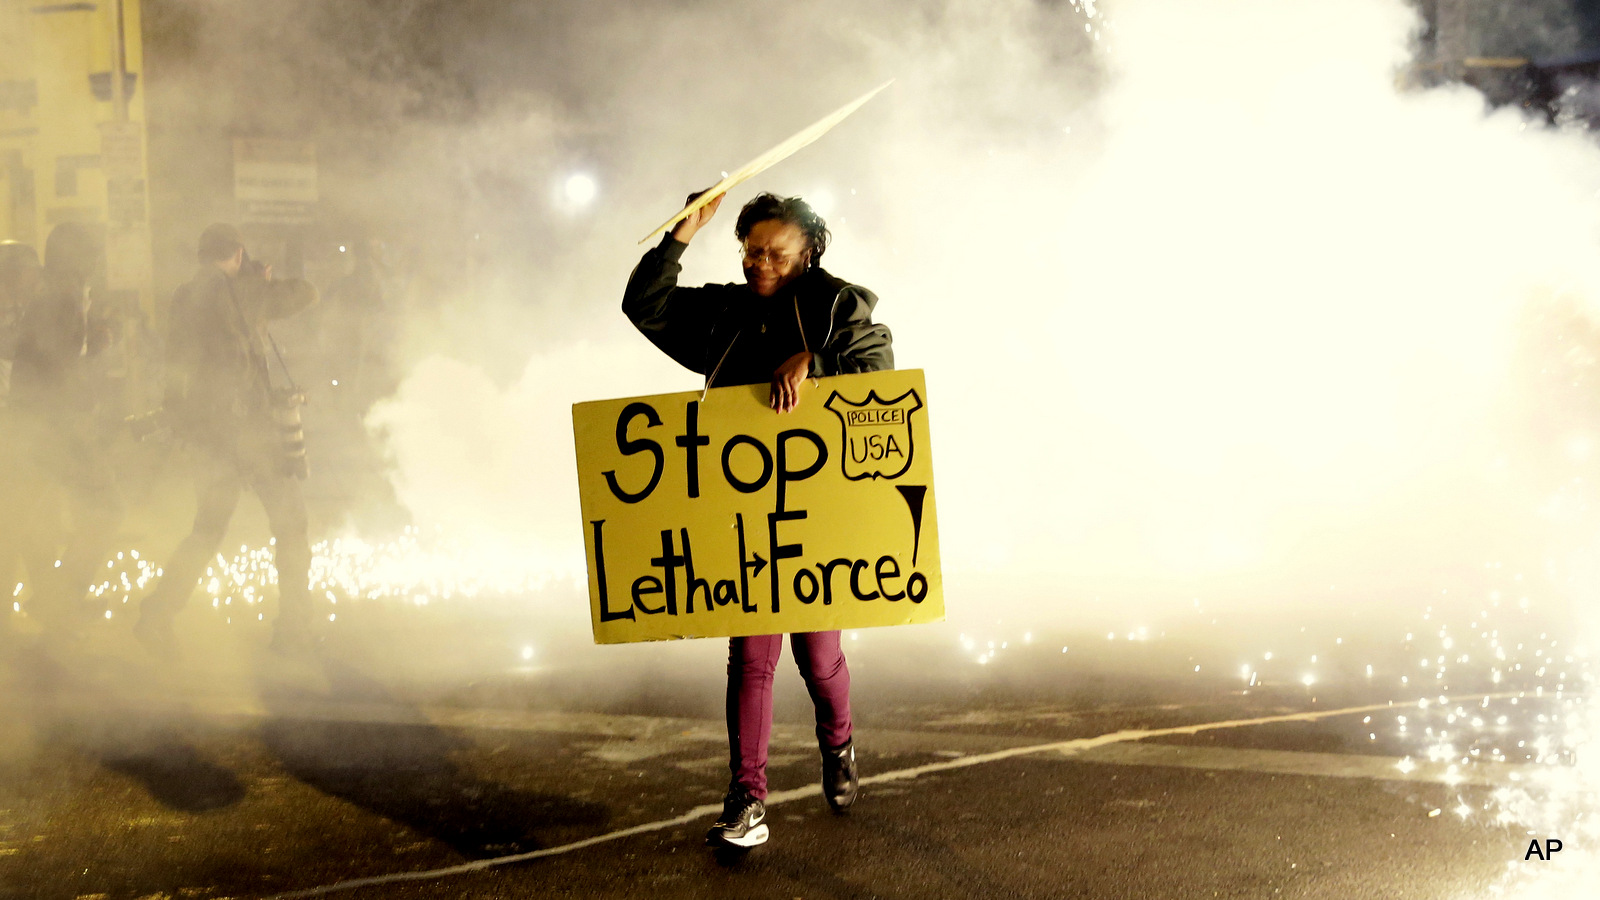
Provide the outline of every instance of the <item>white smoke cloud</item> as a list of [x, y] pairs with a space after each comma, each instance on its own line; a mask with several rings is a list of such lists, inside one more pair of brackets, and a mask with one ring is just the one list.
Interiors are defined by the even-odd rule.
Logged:
[[[665, 362], [615, 311], [638, 238], [684, 194], [887, 74], [897, 85], [828, 138], [747, 188], [831, 197], [829, 270], [876, 290], [902, 366], [928, 370], [945, 565], [954, 590], [992, 590], [1009, 578], [1040, 597], [1091, 584], [1270, 591], [1322, 582], [1333, 572], [1379, 589], [1423, 587], [1440, 567], [1477, 565], [1489, 548], [1525, 547], [1536, 504], [1505, 471], [1511, 357], [1529, 304], [1600, 301], [1593, 201], [1600, 184], [1600, 155], [1587, 137], [1541, 129], [1513, 111], [1492, 112], [1466, 87], [1407, 93], [1396, 88], [1418, 20], [1400, 0], [1210, 0], [1183, 4], [1128, 0], [1101, 7], [949, 2], [920, 17], [880, 17], [843, 5], [724, 24], [706, 4], [646, 22], [589, 22], [586, 40], [649, 32], [653, 40], [630, 45], [640, 74], [590, 73], [628, 132], [610, 131], [602, 210], [520, 300], [541, 310], [537, 348], [517, 383], [500, 388], [462, 361], [426, 361], [375, 417], [390, 437], [401, 495], [421, 521], [529, 538], [565, 571], [583, 566], [567, 408], [573, 400], [690, 389], [699, 379]], [[686, 282], [737, 279], [726, 214], [686, 256]]]

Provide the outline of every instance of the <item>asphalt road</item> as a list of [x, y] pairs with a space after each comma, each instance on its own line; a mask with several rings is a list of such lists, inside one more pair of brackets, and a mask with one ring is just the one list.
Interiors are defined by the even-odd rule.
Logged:
[[[586, 647], [535, 661], [493, 656], [505, 624], [491, 622], [450, 646], [476, 665], [423, 671], [416, 660], [332, 640], [316, 657], [282, 661], [247, 640], [188, 633], [198, 652], [177, 665], [155, 666], [109, 632], [68, 648], [15, 641], [0, 670], [0, 898], [443, 897], [1090, 897], [1474, 898], [1536, 879], [1593, 869], [1581, 833], [1545, 834], [1511, 799], [1550, 805], [1539, 776], [1571, 766], [1508, 749], [1533, 742], [1567, 701], [1453, 674], [1447, 703], [1427, 708], [1364, 675], [1362, 660], [1416, 652], [1338, 642], [1345, 657], [1320, 661], [1329, 676], [1312, 687], [1262, 662], [1263, 675], [1233, 670], [1242, 650], [1208, 634], [1140, 639], [1038, 634], [982, 663], [951, 634], [913, 646], [867, 634], [851, 647], [859, 755], [868, 782], [850, 815], [831, 815], [815, 788], [818, 766], [803, 689], [787, 662], [780, 670], [769, 801], [770, 843], [743, 856], [714, 855], [701, 838], [726, 785], [726, 739], [720, 719], [718, 648], [707, 644], [638, 653]], [[1459, 714], [1491, 717], [1479, 736], [1450, 738], [1472, 766], [1424, 750]], [[1565, 840], [1555, 860], [1523, 859], [1531, 837]]]

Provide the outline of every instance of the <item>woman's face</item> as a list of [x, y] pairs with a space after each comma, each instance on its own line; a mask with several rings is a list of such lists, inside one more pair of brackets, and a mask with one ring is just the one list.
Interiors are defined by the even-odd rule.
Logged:
[[757, 295], [771, 297], [805, 271], [809, 263], [809, 246], [803, 233], [797, 226], [777, 220], [767, 220], [754, 224], [743, 244], [743, 270], [748, 284]]

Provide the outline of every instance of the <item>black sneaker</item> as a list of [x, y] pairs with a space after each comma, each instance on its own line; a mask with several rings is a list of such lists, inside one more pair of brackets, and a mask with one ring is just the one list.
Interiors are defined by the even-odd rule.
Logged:
[[822, 790], [827, 803], [835, 813], [842, 813], [848, 810], [858, 796], [859, 774], [855, 759], [853, 740], [836, 749], [822, 748]]
[[770, 830], [765, 821], [765, 807], [762, 801], [754, 798], [739, 788], [729, 793], [725, 799], [722, 813], [706, 834], [707, 842], [713, 845], [724, 845], [741, 848], [751, 848], [765, 843], [769, 839]]

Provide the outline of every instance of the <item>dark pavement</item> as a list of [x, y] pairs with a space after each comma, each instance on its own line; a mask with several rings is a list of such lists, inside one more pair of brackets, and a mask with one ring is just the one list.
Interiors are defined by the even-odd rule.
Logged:
[[[260, 634], [192, 624], [184, 637], [195, 658], [157, 668], [110, 627], [70, 648], [20, 641], [8, 650], [0, 690], [0, 898], [253, 898], [329, 888], [345, 897], [1197, 897], [1470, 898], [1523, 890], [1536, 875], [1574, 880], [1595, 868], [1575, 810], [1551, 825], [1526, 821], [1526, 808], [1565, 810], [1545, 776], [1574, 771], [1573, 760], [1528, 749], [1575, 699], [1536, 696], [1533, 684], [1496, 684], [1470, 665], [1435, 679], [1451, 696], [1426, 708], [1363, 670], [1400, 671], [1418, 647], [1300, 633], [1273, 643], [1294, 665], [1237, 665], [1260, 640], [1190, 629], [1146, 637], [1032, 634], [988, 658], [953, 627], [864, 632], [850, 645], [860, 758], [868, 782], [849, 816], [831, 815], [816, 791], [817, 761], [803, 688], [789, 663], [780, 664], [767, 845], [738, 858], [711, 854], [701, 838], [727, 781], [717, 642], [623, 648], [583, 647], [580, 633], [546, 634], [547, 649], [527, 661], [505, 639], [518, 626], [505, 615], [447, 629], [440, 619], [375, 612], [330, 638], [318, 656], [285, 661], [260, 650]], [[1532, 829], [1566, 843], [1555, 861], [1523, 860]], [[1321, 680], [1305, 685], [1297, 667], [1319, 646]], [[450, 664], [421, 658], [422, 641]], [[1527, 896], [1567, 896], [1558, 885]], [[1436, 752], [1446, 728], [1452, 755]]]

